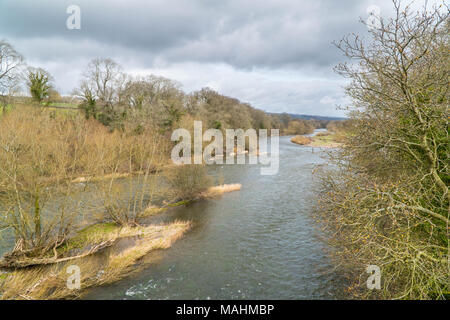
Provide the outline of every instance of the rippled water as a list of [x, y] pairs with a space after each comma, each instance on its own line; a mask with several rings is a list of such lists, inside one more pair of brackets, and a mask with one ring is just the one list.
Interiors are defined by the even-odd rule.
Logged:
[[320, 230], [310, 215], [314, 201], [312, 171], [316, 165], [325, 163], [324, 154], [316, 149], [313, 154], [311, 148], [295, 145], [289, 141], [290, 137], [280, 137], [280, 169], [278, 175], [262, 176], [258, 165], [231, 165], [217, 166], [210, 168], [215, 175], [224, 177], [226, 183], [242, 183], [242, 190], [206, 201], [200, 201], [185, 207], [181, 207], [162, 218], [168, 221], [175, 219], [192, 220], [194, 224], [192, 229], [169, 249], [158, 253], [161, 258], [136, 275], [113, 284], [93, 289], [85, 298], [90, 299], [314, 299], [332, 299], [340, 283], [339, 277], [331, 272], [332, 266], [325, 252], [325, 244], [319, 240]]

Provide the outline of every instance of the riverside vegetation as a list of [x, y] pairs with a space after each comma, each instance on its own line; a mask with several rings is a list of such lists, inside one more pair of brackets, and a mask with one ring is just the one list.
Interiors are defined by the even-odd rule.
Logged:
[[[87, 119], [80, 113], [66, 114], [35, 107], [19, 106], [5, 113], [0, 120], [0, 155], [3, 160], [0, 164], [0, 180], [1, 226], [5, 240], [12, 237], [14, 246], [0, 261], [0, 266], [4, 272], [0, 278], [0, 291], [4, 299], [30, 299], [78, 297], [86, 288], [116, 280], [131, 272], [136, 263], [152, 250], [167, 248], [190, 228], [190, 221], [180, 221], [162, 225], [149, 223], [148, 218], [199, 198], [205, 198], [240, 189], [239, 185], [211, 187], [211, 179], [206, 175], [205, 167], [200, 165], [170, 166], [167, 157], [170, 144], [159, 130], [154, 129], [150, 124], [141, 125], [139, 133], [125, 121], [120, 130], [111, 130], [94, 119]], [[66, 285], [66, 268], [74, 263], [82, 269], [81, 290], [69, 290]], [[125, 241], [133, 242], [124, 249], [119, 244]]]
[[[189, 222], [178, 222], [162, 226], [147, 225], [143, 219], [158, 196], [173, 202], [178, 199], [191, 199], [191, 190], [200, 191], [207, 190], [208, 184], [202, 184], [207, 177], [198, 170], [194, 173], [188, 168], [164, 168], [167, 142], [149, 126], [143, 126], [139, 134], [125, 124], [123, 129], [111, 131], [93, 119], [88, 120], [81, 114], [59, 114], [46, 109], [21, 106], [8, 111], [0, 120], [0, 143], [1, 147], [0, 180], [1, 225], [5, 238], [12, 237], [14, 245], [2, 258], [1, 265], [6, 272], [1, 275], [0, 288], [3, 298], [55, 298], [69, 296], [80, 293], [68, 290], [65, 284], [67, 277], [65, 265], [76, 264], [82, 268], [83, 282], [82, 288], [95, 284], [109, 281], [124, 274], [138, 258], [154, 248], [166, 248], [189, 228]], [[121, 238], [139, 237], [132, 249], [119, 252], [112, 250], [105, 263], [96, 266], [90, 256], [116, 244]], [[172, 179], [191, 174], [190, 187], [170, 189]], [[165, 175], [170, 193], [160, 189], [156, 180]], [[104, 279], [92, 278], [92, 272], [103, 270]], [[86, 194], [95, 194], [96, 201], [87, 201]], [[86, 177], [83, 183], [78, 182], [80, 177]], [[184, 194], [182, 190], [189, 190], [189, 194]]]
[[331, 121], [326, 125], [327, 131], [323, 132], [318, 132], [316, 135], [312, 136], [297, 135], [291, 138], [291, 142], [301, 145], [313, 147], [330, 148], [336, 148], [341, 147], [344, 141], [348, 131], [347, 129], [350, 126], [351, 120], [344, 120], [342, 121]]
[[[158, 76], [134, 77], [125, 73], [120, 65], [110, 59], [93, 59], [86, 68], [81, 81], [70, 97], [61, 97], [55, 89], [54, 80], [50, 73], [40, 68], [26, 66], [24, 58], [3, 40], [0, 44], [0, 193], [0, 227], [3, 250], [8, 250], [0, 260], [0, 294], [3, 299], [51, 299], [79, 297], [87, 288], [117, 280], [143, 264], [149, 252], [168, 247], [189, 229], [191, 222], [179, 221], [165, 225], [155, 225], [150, 222], [153, 216], [194, 200], [210, 197], [241, 189], [239, 184], [213, 186], [214, 182], [202, 165], [173, 166], [169, 158], [174, 144], [169, 137], [175, 128], [193, 130], [193, 120], [203, 121], [205, 128], [226, 129], [280, 129], [282, 134], [305, 134], [327, 123], [322, 121], [292, 119], [288, 114], [271, 115], [207, 88], [188, 94], [183, 92], [178, 83]], [[66, 267], [77, 264], [82, 272], [81, 289], [73, 291], [66, 287]], [[30, 96], [20, 96], [25, 87]]]
[[[413, 11], [410, 7], [394, 1], [395, 16], [391, 19], [382, 20], [379, 27], [369, 29], [370, 42], [357, 35], [346, 37], [336, 45], [353, 62], [337, 65], [337, 72], [350, 79], [347, 92], [352, 99], [351, 118], [343, 146], [331, 155], [335, 168], [323, 172], [320, 204], [317, 209], [318, 219], [324, 222], [329, 233], [331, 243], [336, 249], [333, 254], [339, 267], [347, 274], [351, 274], [347, 293], [362, 298], [417, 299], [449, 299], [449, 234], [450, 194], [448, 189], [450, 181], [449, 168], [450, 143], [449, 138], [449, 89], [448, 76], [450, 72], [449, 45], [450, 24], [448, 7], [443, 6]], [[378, 265], [381, 271], [381, 290], [366, 290], [366, 265]]]
[[[229, 128], [280, 129], [282, 134], [299, 135], [311, 133], [314, 128], [327, 126], [329, 133], [316, 136], [316, 143], [323, 145], [334, 139], [341, 145], [330, 153], [330, 167], [322, 166], [316, 214], [329, 238], [338, 270], [350, 276], [346, 294], [359, 298], [418, 299], [443, 299], [449, 297], [449, 221], [450, 217], [448, 104], [449, 44], [450, 24], [446, 5], [416, 12], [394, 0], [395, 16], [369, 29], [370, 42], [355, 35], [344, 38], [337, 46], [351, 62], [338, 65], [335, 71], [351, 80], [346, 92], [352, 101], [349, 121], [328, 123], [293, 119], [288, 115], [269, 114], [207, 88], [186, 95], [176, 82], [156, 76], [130, 77], [112, 59], [94, 59], [87, 68], [82, 81], [71, 97], [61, 97], [54, 89], [51, 76], [46, 70], [24, 67], [24, 59], [7, 42], [0, 42], [0, 226], [3, 242], [12, 244], [1, 260], [0, 291], [2, 299], [45, 299], [78, 298], [90, 287], [116, 281], [158, 257], [148, 253], [167, 248], [190, 228], [190, 222], [176, 221], [170, 224], [154, 224], [151, 218], [193, 200], [240, 189], [240, 185], [216, 186], [202, 166], [171, 166], [168, 157], [173, 144], [169, 133], [180, 127], [192, 130], [193, 119], [204, 121], [205, 127], [223, 130]], [[381, 270], [381, 290], [368, 291], [366, 285], [366, 265], [378, 265]], [[66, 285], [68, 266], [74, 264], [82, 269], [81, 290], [69, 290]], [[24, 80], [32, 98], [19, 96]]]
[[[169, 160], [170, 152], [174, 144], [170, 139], [172, 130], [179, 127], [192, 129], [193, 119], [201, 120], [218, 129], [283, 126], [279, 116], [273, 116], [207, 89], [188, 95], [184, 94], [175, 82], [160, 77], [132, 78], [121, 71], [121, 67], [109, 59], [96, 59], [91, 62], [80, 85], [74, 92], [74, 97], [61, 98], [53, 88], [52, 77], [46, 71], [38, 68], [23, 68], [23, 58], [8, 44], [2, 41], [0, 48], [1, 60], [9, 62], [2, 65], [2, 90], [0, 110], [0, 228], [3, 242], [8, 250], [1, 259], [0, 294], [3, 299], [50, 299], [79, 297], [87, 288], [117, 280], [136, 269], [151, 251], [167, 248], [190, 228], [190, 222], [180, 221], [165, 225], [149, 223], [151, 217], [193, 200], [209, 197], [240, 189], [240, 185], [212, 186], [213, 182], [202, 165], [173, 166]], [[67, 267], [75, 263], [82, 270], [81, 290], [69, 290], [66, 285]], [[32, 98], [17, 96], [23, 78]], [[289, 119], [287, 126], [292, 122], [313, 126], [313, 122]], [[302, 125], [296, 130], [307, 130]]]

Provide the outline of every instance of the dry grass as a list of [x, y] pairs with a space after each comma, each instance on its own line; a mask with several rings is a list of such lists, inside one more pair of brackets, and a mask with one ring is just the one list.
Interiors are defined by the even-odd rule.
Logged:
[[[165, 225], [154, 225], [131, 228], [123, 228], [118, 232], [110, 232], [110, 237], [131, 238], [138, 238], [131, 241], [135, 242], [129, 248], [122, 250], [113, 246], [106, 252], [65, 263], [21, 269], [16, 270], [5, 275], [0, 281], [0, 291], [2, 299], [27, 299], [31, 300], [38, 299], [71, 299], [81, 297], [88, 288], [116, 281], [126, 276], [139, 267], [139, 260], [154, 250], [167, 249], [187, 231], [191, 226], [190, 222], [183, 222], [178, 221]], [[67, 287], [67, 280], [69, 276], [66, 271], [69, 265], [77, 265], [81, 271], [81, 288], [77, 290], [72, 290]]]
[[342, 146], [342, 145], [341, 141], [340, 143], [337, 134], [325, 133], [325, 132], [317, 135], [313, 137], [311, 143], [307, 145], [312, 147], [331, 148], [337, 148]]
[[238, 183], [236, 184], [226, 184], [218, 186], [211, 187], [206, 191], [201, 194], [201, 197], [206, 198], [216, 196], [221, 194], [240, 190], [242, 186], [242, 185]]
[[320, 132], [316, 135], [314, 137], [298, 136], [291, 138], [291, 142], [298, 144], [312, 147], [331, 148], [337, 148], [342, 146], [343, 137], [343, 133], [332, 133], [328, 132]]
[[136, 241], [135, 245], [117, 254], [110, 256], [109, 265], [105, 270], [108, 275], [109, 280], [119, 278], [125, 273], [132, 271], [130, 268], [136, 264], [138, 260], [149, 253], [150, 251], [158, 249], [167, 249], [171, 247], [173, 243], [181, 237], [192, 225], [188, 222], [177, 221], [169, 225], [155, 226], [144, 227], [140, 232], [140, 238]]
[[308, 137], [298, 135], [291, 138], [291, 142], [301, 145], [307, 145], [311, 143], [312, 141], [312, 139]]
[[113, 179], [117, 179], [129, 177], [131, 173], [110, 173], [112, 174], [108, 174], [101, 176], [83, 177], [79, 177], [70, 181], [73, 183], [78, 183], [95, 182]]
[[140, 218], [145, 218], [147, 217], [156, 215], [161, 213], [167, 210], [167, 208], [158, 207], [154, 206], [150, 206], [145, 210], [144, 211], [140, 216]]
[[[97, 212], [107, 212], [115, 222], [124, 224], [135, 223], [136, 215], [149, 205], [142, 200], [155, 190], [156, 179], [152, 174], [154, 170], [167, 162], [166, 141], [152, 126], [143, 128], [138, 135], [131, 125], [125, 124], [123, 130], [112, 131], [94, 120], [87, 120], [79, 113], [67, 114], [31, 106], [22, 106], [11, 110], [0, 118], [0, 201], [2, 205], [0, 209], [0, 231], [9, 228], [14, 229], [16, 246], [11, 259], [20, 258], [38, 258], [49, 253], [49, 250], [60, 245], [77, 226], [77, 218], [80, 214], [80, 203], [73, 205], [73, 200], [80, 192], [79, 187], [70, 182], [96, 182], [99, 196]], [[138, 182], [144, 187], [127, 203], [122, 202], [124, 191], [122, 187], [119, 191], [117, 179], [127, 177], [135, 173], [141, 173]], [[63, 204], [50, 213], [42, 211], [51, 205], [56, 200]], [[137, 208], [128, 215], [129, 208]], [[131, 190], [133, 184], [129, 183], [127, 187]]]

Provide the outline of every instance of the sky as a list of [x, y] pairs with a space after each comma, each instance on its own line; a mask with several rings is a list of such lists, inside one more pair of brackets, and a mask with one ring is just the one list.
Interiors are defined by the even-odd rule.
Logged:
[[[155, 0], [0, 0], [0, 40], [6, 40], [24, 56], [28, 65], [46, 69], [54, 76], [56, 89], [66, 96], [79, 84], [83, 72], [91, 59], [109, 57], [119, 63], [127, 73], [134, 75], [154, 74], [176, 80], [186, 93], [208, 87], [269, 112], [282, 112], [328, 116], [345, 116], [345, 112], [336, 108], [351, 103], [344, 95], [345, 80], [333, 72], [333, 66], [346, 59], [331, 42], [337, 41], [347, 34], [354, 32], [367, 37], [367, 28], [360, 21], [369, 18], [368, 7], [378, 6], [381, 16], [389, 16], [392, 12], [391, 0]], [[67, 29], [66, 22], [70, 15], [66, 11], [70, 5], [78, 5], [81, 14], [80, 29]]]

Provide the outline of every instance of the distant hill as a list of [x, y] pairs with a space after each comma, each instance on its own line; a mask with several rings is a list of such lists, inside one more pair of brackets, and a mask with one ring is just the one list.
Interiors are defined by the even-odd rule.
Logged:
[[337, 121], [341, 121], [346, 120], [349, 118], [341, 117], [332, 117], [313, 115], [296, 114], [286, 113], [270, 113], [273, 114], [279, 115], [284, 114], [286, 114], [290, 116], [290, 117], [294, 119], [311, 120], [318, 120]]

